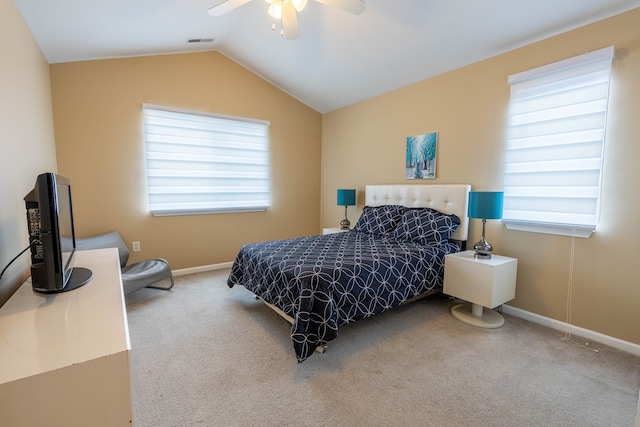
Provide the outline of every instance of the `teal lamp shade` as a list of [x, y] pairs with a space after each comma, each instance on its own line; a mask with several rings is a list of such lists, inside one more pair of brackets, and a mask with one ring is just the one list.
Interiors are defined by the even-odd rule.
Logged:
[[483, 219], [501, 219], [503, 210], [503, 192], [487, 192], [473, 191], [469, 193], [468, 217], [472, 218]]
[[356, 189], [337, 189], [337, 206], [354, 206], [356, 203]]
[[502, 219], [504, 192], [472, 192], [469, 193], [468, 217], [473, 218], [482, 219], [482, 239], [474, 245], [475, 254], [476, 258], [487, 259], [491, 258], [493, 248], [491, 244], [485, 240], [485, 227], [487, 219]]
[[337, 189], [337, 206], [345, 206], [345, 212], [344, 219], [340, 222], [341, 230], [350, 230], [350, 222], [347, 217], [347, 207], [356, 205], [356, 189]]

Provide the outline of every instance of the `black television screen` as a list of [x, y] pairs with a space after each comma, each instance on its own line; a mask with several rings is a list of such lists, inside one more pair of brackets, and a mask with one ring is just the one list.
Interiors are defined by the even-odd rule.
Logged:
[[26, 206], [30, 248], [31, 248], [31, 276], [32, 286], [35, 291], [46, 293], [51, 293], [67, 291], [83, 285], [91, 280], [92, 274], [89, 269], [74, 267], [76, 249], [71, 188], [69, 179], [54, 173], [45, 173], [38, 176], [33, 190], [24, 197]]
[[63, 270], [64, 274], [64, 281], [67, 282], [73, 270], [75, 259], [75, 239], [71, 209], [71, 201], [70, 186], [66, 183], [57, 182], [56, 189], [58, 212], [58, 231], [59, 231]]

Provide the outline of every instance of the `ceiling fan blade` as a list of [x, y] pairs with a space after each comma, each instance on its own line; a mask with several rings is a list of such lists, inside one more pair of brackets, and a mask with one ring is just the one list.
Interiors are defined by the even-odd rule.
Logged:
[[225, 0], [218, 4], [208, 9], [208, 13], [213, 16], [221, 16], [247, 3], [252, 0]]
[[354, 14], [361, 14], [365, 9], [366, 3], [362, 0], [314, 0], [316, 1], [336, 8], [341, 9]]
[[291, 1], [289, 0], [284, 0], [282, 7], [282, 24], [285, 37], [289, 40], [293, 40], [298, 39], [300, 35], [297, 17], [297, 13]]

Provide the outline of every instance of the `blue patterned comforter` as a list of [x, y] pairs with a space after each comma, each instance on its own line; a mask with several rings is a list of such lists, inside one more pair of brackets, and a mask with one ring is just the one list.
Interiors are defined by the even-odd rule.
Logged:
[[313, 353], [316, 347], [333, 339], [337, 336], [339, 326], [357, 321], [398, 306], [409, 299], [425, 292], [441, 290], [443, 281], [444, 255], [460, 250], [456, 244], [448, 243], [432, 247], [351, 230], [347, 232], [248, 244], [242, 247], [233, 264], [227, 286], [241, 285], [263, 299], [279, 308], [294, 319], [291, 335], [298, 362], [302, 362]]

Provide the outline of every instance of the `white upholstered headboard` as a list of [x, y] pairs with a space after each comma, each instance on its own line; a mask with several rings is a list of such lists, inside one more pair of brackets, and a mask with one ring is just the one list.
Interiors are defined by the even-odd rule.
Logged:
[[429, 207], [444, 213], [457, 215], [462, 222], [450, 238], [462, 241], [466, 241], [468, 237], [468, 195], [471, 185], [455, 184], [450, 185], [442, 184], [434, 185], [366, 185], [365, 190], [365, 205], [370, 206], [393, 205], [400, 205], [408, 207]]

